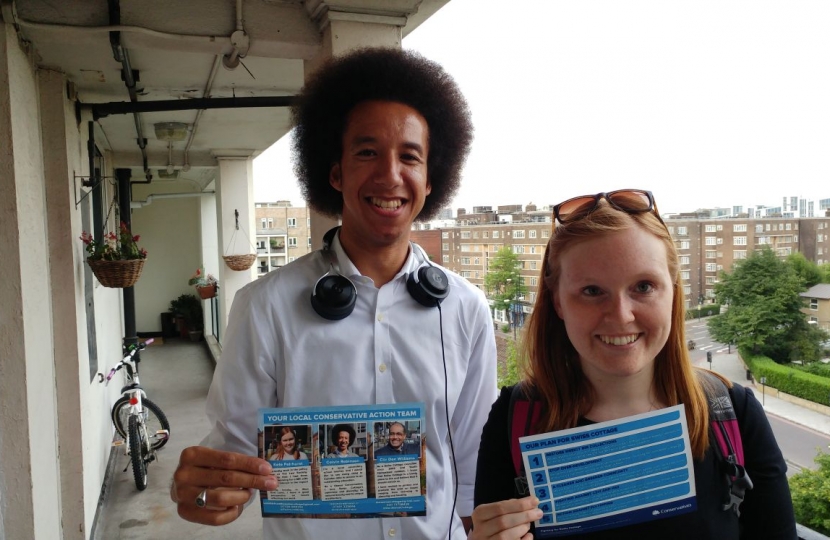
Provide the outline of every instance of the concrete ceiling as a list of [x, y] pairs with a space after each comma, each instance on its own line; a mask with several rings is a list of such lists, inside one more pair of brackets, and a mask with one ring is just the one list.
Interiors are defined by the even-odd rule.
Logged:
[[[120, 38], [134, 72], [138, 71], [138, 102], [202, 98], [291, 96], [298, 92], [304, 81], [304, 61], [312, 59], [322, 50], [321, 34], [332, 11], [366, 21], [402, 20], [404, 36], [450, 0], [242, 0], [242, 27], [251, 45], [241, 64], [233, 70], [222, 67], [221, 57], [233, 53], [231, 36], [237, 29], [237, 0], [229, 0], [39, 0], [0, 0], [3, 22], [14, 24], [21, 38], [33, 44], [39, 66], [65, 72], [82, 105], [130, 100], [111, 42], [111, 3], [120, 10]], [[153, 125], [159, 122], [183, 122], [191, 126], [187, 140], [172, 143], [172, 162], [180, 177], [204, 187], [211, 182], [215, 161], [211, 154], [217, 150], [248, 150], [258, 155], [290, 130], [287, 108], [212, 109], [201, 112], [195, 132], [191, 129], [199, 112], [194, 110], [140, 113], [140, 123], [147, 145], [148, 164], [153, 173], [168, 166], [169, 144], [155, 137]], [[95, 126], [96, 144], [112, 153], [115, 167], [132, 167], [134, 177], [143, 178], [142, 154], [137, 142], [136, 121], [131, 113], [100, 117]], [[187, 143], [190, 172], [181, 171]], [[204, 95], [212, 75], [209, 93]]]

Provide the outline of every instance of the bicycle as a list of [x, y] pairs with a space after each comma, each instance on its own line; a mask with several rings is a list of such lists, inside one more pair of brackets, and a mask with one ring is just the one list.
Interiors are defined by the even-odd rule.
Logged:
[[[130, 456], [136, 487], [140, 492], [147, 488], [147, 465], [156, 459], [156, 451], [163, 447], [169, 438], [170, 429], [169, 422], [161, 408], [149, 399], [140, 384], [138, 372], [138, 363], [141, 359], [135, 355], [154, 340], [149, 339], [142, 343], [132, 345], [124, 350], [125, 355], [109, 372], [107, 376], [98, 373], [99, 381], [108, 384], [117, 371], [125, 369], [125, 384], [120, 391], [122, 395], [112, 407], [111, 418], [118, 434], [125, 440], [113, 443], [116, 447], [126, 443], [126, 454]], [[125, 473], [129, 465], [124, 469]]]

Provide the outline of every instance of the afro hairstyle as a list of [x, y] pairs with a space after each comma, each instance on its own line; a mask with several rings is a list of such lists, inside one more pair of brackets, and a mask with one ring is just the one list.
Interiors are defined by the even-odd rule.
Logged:
[[473, 126], [468, 105], [455, 81], [440, 65], [414, 52], [390, 48], [364, 48], [329, 60], [310, 77], [292, 106], [292, 121], [294, 128], [292, 147], [294, 170], [308, 205], [322, 214], [334, 217], [342, 215], [343, 195], [329, 184], [331, 166], [340, 161], [342, 154], [342, 140], [349, 114], [356, 105], [368, 101], [388, 101], [402, 103], [418, 111], [427, 122], [429, 141], [427, 173], [431, 191], [419, 216], [423, 220], [432, 218], [449, 202], [459, 187], [461, 171], [473, 140]]
[[340, 432], [347, 432], [349, 435], [349, 446], [353, 445], [356, 437], [356, 433], [354, 429], [351, 425], [347, 424], [337, 424], [332, 427], [331, 432], [331, 436], [333, 441], [337, 440]]

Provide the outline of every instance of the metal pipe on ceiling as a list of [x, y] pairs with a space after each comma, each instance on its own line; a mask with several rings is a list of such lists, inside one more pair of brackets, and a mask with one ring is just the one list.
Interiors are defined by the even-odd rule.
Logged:
[[214, 189], [209, 191], [172, 193], [154, 194], [148, 195], [146, 199], [142, 201], [131, 201], [130, 206], [133, 208], [139, 208], [151, 204], [154, 199], [177, 198], [183, 198], [198, 197], [215, 193]]
[[[182, 170], [186, 172], [190, 169], [189, 158], [189, 150], [195, 138], [200, 119], [205, 109], [199, 109], [197, 112], [188, 137], [184, 152], [184, 161]], [[213, 84], [220, 65], [222, 61], [222, 55], [217, 55], [212, 66], [202, 97], [204, 99], [210, 98]]]
[[258, 96], [260, 97], [228, 98], [206, 98], [133, 102], [116, 102], [87, 104], [83, 106], [91, 108], [95, 120], [114, 114], [129, 114], [147, 112], [156, 112], [179, 111], [202, 109], [251, 108], [274, 107], [287, 107], [292, 105], [295, 100], [295, 96]]

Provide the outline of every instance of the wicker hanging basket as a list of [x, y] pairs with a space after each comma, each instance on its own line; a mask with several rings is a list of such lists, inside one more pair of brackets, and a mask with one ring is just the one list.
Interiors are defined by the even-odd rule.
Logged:
[[133, 259], [129, 260], [86, 260], [94, 275], [103, 286], [111, 288], [124, 288], [131, 287], [136, 283], [140, 276], [144, 265], [145, 259]]
[[256, 249], [251, 242], [244, 231], [240, 234], [246, 237], [247, 243], [255, 253], [240, 254], [236, 255], [226, 255], [233, 248], [237, 233], [240, 229], [239, 220], [239, 212], [235, 208], [234, 212], [235, 216], [235, 228], [226, 248], [223, 258], [226, 264], [231, 270], [238, 271], [244, 271], [250, 269], [256, 259]]
[[247, 254], [243, 255], [226, 255], [222, 257], [229, 268], [236, 271], [241, 271], [248, 270], [253, 264], [256, 258], [256, 254]]

